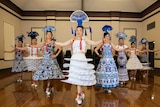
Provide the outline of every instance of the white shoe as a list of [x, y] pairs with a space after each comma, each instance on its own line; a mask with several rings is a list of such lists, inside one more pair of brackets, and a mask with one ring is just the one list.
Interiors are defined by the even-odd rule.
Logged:
[[81, 95], [80, 97], [83, 101], [85, 98], [85, 93], [83, 92], [81, 92]]
[[19, 80], [18, 78], [17, 82], [21, 81]]
[[37, 88], [38, 85], [33, 83], [31, 85], [32, 88]]
[[47, 88], [46, 91], [46, 95], [48, 96], [52, 95], [50, 94], [53, 93], [54, 89], [53, 86], [52, 88]]
[[81, 105], [82, 104], [82, 100], [83, 99], [79, 98], [74, 99], [76, 100], [77, 104]]
[[113, 92], [109, 89], [107, 90], [110, 95], [111, 93]]
[[121, 82], [120, 81], [120, 85], [123, 85], [125, 83]]
[[21, 83], [22, 81], [22, 79], [19, 79], [16, 81]]
[[34, 84], [34, 86], [36, 89], [38, 85], [36, 84]]
[[32, 82], [31, 87], [34, 87], [34, 84]]
[[46, 88], [46, 94], [48, 97], [51, 93], [48, 88], [47, 90]]

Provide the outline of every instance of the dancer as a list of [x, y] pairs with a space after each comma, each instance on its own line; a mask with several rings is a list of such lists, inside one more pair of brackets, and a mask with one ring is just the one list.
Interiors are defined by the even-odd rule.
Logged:
[[[53, 88], [50, 83], [50, 79], [63, 79], [64, 77], [64, 75], [63, 75], [59, 66], [56, 58], [59, 54], [61, 52], [62, 48], [56, 45], [55, 44], [55, 38], [54, 40], [52, 31], [55, 31], [55, 27], [53, 26], [45, 26], [44, 29], [43, 29], [46, 35], [46, 38], [45, 43], [38, 47], [43, 47], [43, 55], [42, 62], [39, 67], [38, 69], [33, 76], [33, 80], [47, 80], [47, 84], [46, 93], [47, 96], [50, 96], [51, 92], [53, 92]], [[59, 51], [55, 54], [52, 52], [54, 52], [54, 48], [57, 48], [58, 50]]]
[[[26, 47], [17, 47], [15, 48], [23, 51], [27, 51], [29, 54], [29, 56], [25, 57], [23, 57], [23, 58], [26, 63], [28, 71], [32, 71], [32, 76], [30, 77], [33, 77], [33, 75], [38, 68], [41, 62], [42, 57], [38, 57], [40, 56], [40, 48], [37, 48], [38, 44], [37, 46], [37, 38], [36, 38], [39, 34], [36, 32], [32, 32], [28, 33], [28, 35], [31, 39], [31, 45]], [[34, 88], [38, 87], [37, 86], [36, 82], [38, 81], [34, 80], [33, 79], [31, 86]]]
[[83, 99], [84, 101], [84, 95], [85, 97], [83, 90], [82, 91], [82, 86], [91, 86], [96, 84], [96, 81], [94, 73], [96, 71], [92, 70], [94, 69], [94, 65], [90, 64], [88, 64], [86, 59], [85, 52], [86, 44], [93, 45], [98, 45], [102, 40], [95, 42], [87, 39], [83, 37], [84, 29], [82, 25], [82, 22], [87, 21], [89, 21], [87, 14], [80, 10], [77, 10], [71, 14], [70, 19], [73, 22], [78, 22], [78, 26], [76, 28], [75, 37], [66, 42], [63, 43], [57, 42], [54, 43], [61, 46], [67, 46], [71, 45], [73, 54], [72, 54], [70, 62], [69, 72], [68, 79], [66, 80], [61, 80], [64, 82], [76, 85], [77, 87], [77, 99], [76, 97], [77, 104], [82, 104]]
[[[126, 51], [124, 50], [122, 51], [118, 51], [117, 54], [118, 52], [117, 56], [118, 55], [117, 59], [118, 65], [119, 78], [120, 84], [125, 85], [128, 80], [129, 80], [128, 73], [127, 69], [126, 68], [127, 59], [126, 55]], [[128, 48], [128, 46], [124, 45], [124, 40], [127, 36], [125, 33], [121, 32], [120, 31], [117, 35], [119, 39], [118, 41], [118, 45], [115, 47], [121, 49]]]
[[[30, 77], [33, 77], [33, 75], [38, 68], [41, 62], [42, 57], [40, 57], [40, 50], [42, 49], [38, 48], [37, 47], [37, 38], [36, 38], [39, 34], [36, 32], [29, 32], [28, 35], [31, 39], [31, 44], [30, 46], [21, 48], [17, 47], [17, 49], [25, 51], [28, 51], [29, 52], [29, 56], [25, 57], [23, 57], [23, 58], [26, 63], [28, 70], [28, 71], [32, 71], [32, 76]], [[34, 88], [38, 87], [37, 86], [36, 82], [38, 81], [34, 80], [33, 79], [31, 86]]]
[[129, 41], [131, 42], [131, 47], [128, 51], [128, 54], [129, 58], [126, 65], [127, 69], [127, 70], [131, 70], [130, 75], [130, 79], [132, 80], [136, 80], [136, 76], [137, 70], [139, 70], [143, 69], [143, 67], [137, 56], [138, 53], [143, 52], [139, 50], [135, 47], [136, 37], [135, 36], [131, 36]]
[[24, 36], [22, 35], [19, 36], [18, 37], [17, 35], [16, 40], [18, 40], [18, 46], [14, 46], [15, 49], [14, 49], [10, 51], [3, 51], [9, 53], [15, 52], [15, 58], [14, 63], [12, 67], [12, 71], [10, 72], [18, 72], [19, 74], [19, 79], [18, 77], [17, 82], [22, 82], [22, 72], [27, 70], [27, 67], [23, 59], [24, 51], [22, 51], [15, 48], [20, 47], [22, 48], [23, 46], [23, 42]]
[[160, 50], [151, 50], [147, 48], [147, 44], [148, 42], [146, 38], [142, 38], [140, 42], [141, 42], [142, 48], [140, 50], [142, 51], [139, 56], [140, 56], [140, 60], [143, 66], [143, 73], [142, 71], [143, 77], [146, 77], [147, 73], [148, 75], [148, 70], [151, 70], [153, 68], [149, 66], [149, 57], [148, 59], [149, 52], [157, 52]]
[[[120, 49], [116, 48], [111, 42], [111, 38], [109, 32], [110, 31], [112, 30], [112, 27], [108, 25], [106, 25], [101, 29], [104, 31], [104, 35], [102, 36], [104, 36], [103, 43], [100, 44], [96, 47], [95, 52], [100, 58], [101, 56], [101, 58], [96, 71], [97, 86], [101, 86], [106, 89], [106, 87], [109, 94], [111, 93], [111, 89], [109, 88], [113, 88], [119, 86], [119, 79], [117, 67], [114, 60], [112, 53], [112, 49], [116, 49], [114, 50], [119, 51], [126, 49], [128, 48]], [[102, 55], [98, 53], [98, 51], [101, 47], [102, 49]]]

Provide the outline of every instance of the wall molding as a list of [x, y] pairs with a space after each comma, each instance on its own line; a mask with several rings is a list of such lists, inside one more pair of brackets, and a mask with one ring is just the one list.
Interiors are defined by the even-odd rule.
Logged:
[[[32, 20], [32, 19], [28, 19], [27, 17], [33, 17], [33, 16], [38, 18], [39, 17], [46, 17], [46, 20], [53, 20], [51, 19], [47, 19], [48, 16], [63, 17], [69, 17], [70, 15], [73, 11], [25, 11], [16, 6], [16, 5], [9, 0], [0, 0], [0, 4], [1, 3], [9, 8], [15, 12], [21, 16], [19, 16], [11, 12], [5, 8], [1, 6], [0, 7], [1, 8], [9, 13], [22, 20]], [[141, 19], [137, 21], [132, 21], [135, 22], [142, 22], [147, 19], [159, 13], [160, 13], [160, 11], [154, 13], [143, 19], [142, 18], [146, 16], [150, 13], [159, 8], [160, 8], [160, 0], [159, 0], [157, 1], [153, 4], [141, 12], [125, 12], [111, 11], [103, 12], [89, 11], [85, 11], [88, 15], [90, 17], [107, 17], [105, 18], [109, 17], [113, 17], [126, 18], [133, 18], [137, 19], [135, 18]], [[114, 20], [110, 19], [112, 20], [105, 20], [108, 21], [122, 21], [126, 22], [126, 21], [128, 22], [133, 20], [124, 20], [118, 19], [120, 20]], [[37, 19], [33, 19], [34, 20], [32, 21], [36, 21]], [[43, 19], [39, 19], [37, 20], [40, 21]], [[96, 19], [95, 19], [91, 21], [96, 21]], [[25, 17], [25, 19], [21, 18], [24, 17]]]

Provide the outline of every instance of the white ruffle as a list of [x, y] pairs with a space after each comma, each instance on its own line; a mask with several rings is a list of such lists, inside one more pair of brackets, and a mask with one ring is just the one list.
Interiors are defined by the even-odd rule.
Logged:
[[76, 85], [87, 86], [91, 86], [96, 84], [96, 80], [88, 81], [79, 81], [78, 79], [70, 78], [67, 80], [60, 80], [63, 82]]
[[82, 52], [74, 54], [73, 55], [71, 58], [69, 66], [70, 68], [69, 67], [69, 72], [68, 79], [66, 80], [61, 80], [64, 82], [77, 85], [88, 86], [95, 85], [96, 83], [96, 78], [94, 74], [96, 72], [93, 70], [94, 66], [93, 64], [88, 64], [85, 56], [84, 53], [80, 53]]
[[130, 57], [127, 62], [126, 66], [128, 70], [132, 70], [143, 69], [142, 63], [141, 63], [136, 55], [134, 55]]
[[24, 61], [26, 59], [42, 59], [42, 57], [32, 56], [28, 56], [30, 57], [23, 57]]

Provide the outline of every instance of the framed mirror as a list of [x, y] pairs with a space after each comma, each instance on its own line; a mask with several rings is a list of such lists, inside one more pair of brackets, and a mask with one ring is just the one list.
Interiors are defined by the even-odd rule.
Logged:
[[[129, 43], [130, 36], [134, 36], [133, 35], [137, 37], [137, 29], [135, 28], [124, 28], [124, 33], [127, 34], [128, 37], [125, 39], [125, 44], [128, 46], [130, 46], [130, 41]], [[136, 47], [137, 45], [137, 40], [136, 42]]]

